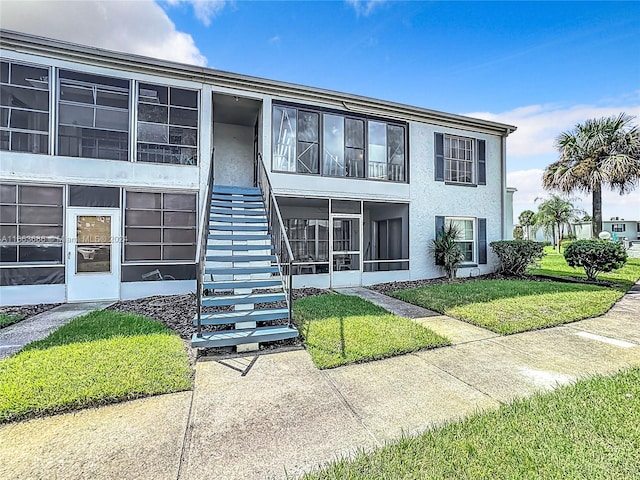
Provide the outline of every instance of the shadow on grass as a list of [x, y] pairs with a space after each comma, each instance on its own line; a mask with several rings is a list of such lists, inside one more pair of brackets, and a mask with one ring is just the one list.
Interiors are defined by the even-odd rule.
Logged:
[[99, 310], [77, 318], [55, 331], [46, 338], [26, 345], [21, 351], [36, 350], [44, 350], [52, 347], [77, 343], [91, 342], [99, 340], [104, 340], [116, 337], [129, 337], [153, 334], [172, 333], [169, 329], [159, 322], [142, 316], [106, 310]]

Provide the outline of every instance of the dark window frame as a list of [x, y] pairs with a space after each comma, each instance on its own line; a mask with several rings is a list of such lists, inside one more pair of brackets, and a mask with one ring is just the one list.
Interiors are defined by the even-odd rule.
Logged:
[[[408, 123], [390, 120], [386, 118], [352, 112], [348, 112], [327, 108], [299, 104], [281, 101], [272, 103], [271, 117], [273, 121], [275, 108], [288, 108], [295, 109], [296, 113], [300, 112], [317, 113], [319, 117], [319, 174], [306, 173], [288, 170], [277, 170], [275, 166], [273, 150], [277, 142], [274, 134], [273, 123], [271, 130], [272, 141], [271, 172], [276, 173], [313, 175], [331, 178], [339, 178], [361, 180], [376, 181], [388, 183], [409, 184], [409, 141], [408, 137], [409, 129]], [[334, 115], [343, 117], [345, 124], [348, 119], [364, 121], [364, 176], [331, 175], [324, 172], [324, 143], [323, 139], [324, 129], [324, 114]], [[403, 168], [404, 180], [391, 180], [387, 171], [387, 178], [379, 178], [369, 177], [369, 139], [368, 126], [370, 121], [384, 123], [387, 129], [391, 126], [402, 128], [403, 132], [404, 158]], [[343, 132], [344, 140], [345, 166], [344, 170], [346, 173], [346, 154], [347, 150], [346, 139], [346, 127]], [[387, 165], [391, 164], [387, 150]], [[296, 114], [296, 129], [298, 118]], [[297, 142], [297, 130], [296, 132], [296, 144]], [[296, 163], [297, 161], [297, 149], [296, 151]]]

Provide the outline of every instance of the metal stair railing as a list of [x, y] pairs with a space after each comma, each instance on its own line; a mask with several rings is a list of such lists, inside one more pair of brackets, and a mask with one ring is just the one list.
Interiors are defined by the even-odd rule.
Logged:
[[200, 227], [200, 254], [198, 262], [197, 273], [196, 299], [197, 301], [197, 336], [202, 338], [202, 325], [201, 321], [202, 309], [202, 300], [204, 285], [204, 280], [206, 264], [206, 255], [207, 241], [209, 229], [214, 175], [214, 171], [215, 149], [211, 153], [211, 159], [207, 185], [207, 195], [201, 218]]
[[258, 172], [257, 179], [257, 183], [261, 190], [264, 203], [267, 214], [268, 223], [278, 265], [284, 285], [288, 311], [288, 324], [290, 328], [292, 324], [293, 280], [293, 263], [294, 259], [291, 247], [276, 198], [272, 188], [268, 174], [261, 155], [259, 152], [256, 159]]

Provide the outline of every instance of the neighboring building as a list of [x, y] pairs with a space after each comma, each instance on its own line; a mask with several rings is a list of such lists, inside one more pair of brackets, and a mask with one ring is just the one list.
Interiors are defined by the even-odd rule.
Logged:
[[[621, 240], [626, 239], [630, 241], [636, 241], [640, 240], [640, 221], [635, 220], [631, 221], [625, 220], [618, 217], [613, 217], [609, 220], [602, 220], [603, 231], [609, 232], [614, 240]], [[580, 222], [572, 225], [574, 229], [577, 239], [589, 239], [593, 237], [592, 230], [592, 222]]]
[[1, 243], [0, 296], [2, 305], [129, 298], [194, 291], [201, 225], [207, 196], [209, 171], [213, 164], [216, 185], [253, 186], [258, 172], [256, 162], [264, 162], [280, 208], [296, 261], [293, 286], [337, 287], [442, 276], [428, 249], [438, 227], [448, 220], [462, 226], [465, 263], [458, 273], [463, 276], [492, 272], [496, 261], [487, 244], [511, 236], [513, 228], [505, 171], [506, 137], [515, 130], [513, 126], [352, 95], [86, 47], [3, 30], [0, 36], [1, 74], [0, 173]]

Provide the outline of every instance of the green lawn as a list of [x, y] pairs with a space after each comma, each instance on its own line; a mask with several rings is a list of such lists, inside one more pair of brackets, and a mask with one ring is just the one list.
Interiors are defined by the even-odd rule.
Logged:
[[[577, 277], [582, 279], [586, 279], [586, 275], [583, 268], [577, 268], [569, 267], [566, 262], [563, 255], [559, 253], [551, 247], [545, 247], [545, 254], [539, 267], [529, 268], [528, 273], [536, 275], [546, 275], [556, 277]], [[626, 292], [640, 277], [640, 259], [636, 258], [629, 258], [625, 266], [622, 268], [613, 272], [599, 274], [597, 278], [601, 280], [619, 284], [623, 287]]]
[[178, 336], [159, 322], [141, 316], [109, 311], [97, 311], [73, 320], [42, 340], [31, 343], [15, 355], [0, 361], [0, 422], [63, 411], [80, 407], [91, 406], [157, 394], [191, 389], [191, 370], [183, 342]]
[[25, 315], [19, 315], [0, 314], [0, 328], [6, 327], [22, 320], [25, 318]]
[[635, 368], [610, 378], [597, 377], [503, 406], [499, 410], [475, 415], [463, 421], [450, 424], [417, 437], [405, 439], [368, 454], [360, 453], [354, 459], [338, 460], [320, 471], [304, 476], [306, 480], [348, 479], [352, 480], [467, 479], [479, 480], [490, 479], [623, 479], [640, 478], [640, 368]]
[[557, 325], [602, 314], [608, 310], [622, 295], [620, 290], [591, 285], [523, 280], [477, 280], [461, 283], [441, 284], [394, 292], [394, 296], [408, 302], [461, 319], [501, 334], [509, 334]]
[[450, 343], [447, 339], [410, 320], [396, 316], [373, 304], [357, 297], [335, 294], [329, 294], [304, 298], [294, 303], [295, 320], [314, 363], [319, 368], [331, 368], [350, 363], [379, 359], [422, 349], [439, 347]]
[[[614, 272], [599, 275], [599, 279], [613, 282], [613, 286], [594, 285], [583, 283], [567, 283], [551, 281], [518, 280], [479, 280], [427, 286], [394, 292], [392, 295], [403, 300], [474, 324], [501, 334], [509, 334], [558, 325], [606, 313], [611, 307], [640, 277], [640, 259], [629, 259], [624, 267]], [[557, 277], [572, 277], [586, 278], [584, 270], [570, 268], [562, 256], [548, 246], [540, 266], [529, 270], [530, 274], [542, 274]]]

